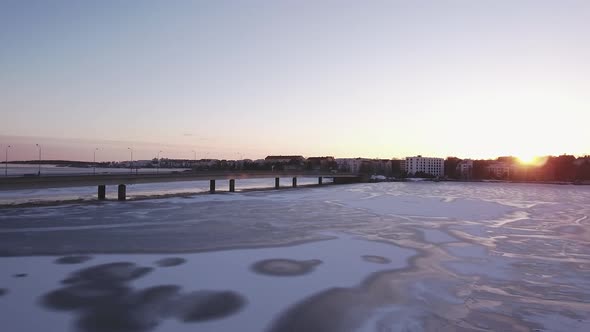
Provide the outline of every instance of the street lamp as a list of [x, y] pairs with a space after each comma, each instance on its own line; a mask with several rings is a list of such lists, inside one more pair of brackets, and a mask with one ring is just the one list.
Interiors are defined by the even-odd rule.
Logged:
[[128, 146], [128, 150], [130, 151], [130, 171], [132, 175], [133, 172], [133, 149], [129, 147]]
[[93, 152], [94, 152], [93, 155], [93, 173], [95, 176], [96, 172], [96, 152], [97, 150], [98, 152], [99, 148], [95, 148]]
[[9, 145], [8, 145], [5, 150], [5, 176], [8, 176], [8, 149], [12, 147]]
[[162, 153], [164, 152], [160, 150], [157, 155], [158, 164], [157, 165], [157, 175], [159, 172], [159, 170], [161, 166], [160, 162], [161, 164], [160, 157], [160, 153]]
[[190, 151], [192, 152], [194, 156], [194, 161], [193, 168], [196, 172], [197, 167], [197, 163], [196, 161], [197, 155], [195, 150]]
[[41, 146], [38, 144], [36, 144], [37, 148], [38, 148], [39, 156], [38, 172], [38, 176], [42, 175], [41, 174]]

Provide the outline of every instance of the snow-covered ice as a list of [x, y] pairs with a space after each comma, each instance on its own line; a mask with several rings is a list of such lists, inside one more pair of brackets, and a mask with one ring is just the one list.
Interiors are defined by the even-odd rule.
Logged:
[[414, 182], [410, 183], [380, 183], [313, 187], [281, 191], [258, 191], [219, 195], [199, 195], [134, 201], [74, 204], [57, 206], [0, 209], [0, 321], [4, 329], [15, 331], [59, 330], [74, 331], [456, 331], [589, 331], [590, 323], [590, 186], [489, 183]]

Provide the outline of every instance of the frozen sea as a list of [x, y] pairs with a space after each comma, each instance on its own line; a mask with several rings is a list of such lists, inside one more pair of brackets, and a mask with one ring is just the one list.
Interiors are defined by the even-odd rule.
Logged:
[[[5, 207], [0, 210], [0, 326], [3, 331], [270, 331], [590, 331], [590, 186], [529, 184], [418, 182], [333, 185], [285, 190], [251, 191], [213, 195], [200, 194], [122, 202], [90, 202], [37, 207]], [[146, 192], [165, 190], [184, 193], [186, 182], [161, 188], [144, 188]], [[4, 192], [4, 199], [29, 200], [30, 192]], [[56, 194], [50, 190], [34, 192], [38, 200]]]

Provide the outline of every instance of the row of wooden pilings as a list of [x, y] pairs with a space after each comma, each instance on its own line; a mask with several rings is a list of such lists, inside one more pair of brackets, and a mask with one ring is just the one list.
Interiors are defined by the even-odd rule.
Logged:
[[[126, 196], [126, 184], [119, 184], [118, 187], [118, 197], [117, 195], [119, 201], [125, 201], [127, 197]], [[106, 200], [106, 185], [98, 185], [98, 200]], [[216, 192], [216, 180], [210, 180], [210, 187], [209, 192], [212, 194]], [[229, 192], [235, 192], [235, 179], [229, 179]], [[280, 178], [276, 176], [275, 180], [275, 184], [274, 188], [279, 190], [280, 186]], [[297, 187], [297, 177], [292, 177], [292, 186], [293, 188]], [[323, 182], [323, 178], [318, 176], [318, 185], [321, 185]]]

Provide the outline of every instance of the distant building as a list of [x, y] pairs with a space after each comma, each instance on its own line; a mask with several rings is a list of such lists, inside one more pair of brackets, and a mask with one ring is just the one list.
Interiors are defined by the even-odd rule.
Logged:
[[460, 178], [465, 179], [471, 179], [473, 175], [473, 160], [469, 159], [466, 159], [459, 162], [456, 167], [456, 171]]
[[326, 162], [331, 162], [335, 160], [334, 157], [330, 156], [326, 156], [324, 157], [311, 157], [307, 158], [307, 161], [310, 162], [317, 163]]
[[393, 164], [391, 159], [372, 159], [371, 162], [371, 174], [384, 175], [388, 176], [392, 176], [393, 172]]
[[579, 157], [572, 163], [576, 166], [581, 166], [587, 163], [590, 163], [590, 156], [586, 156], [582, 157]]
[[515, 170], [514, 164], [507, 162], [495, 162], [487, 166], [487, 168], [488, 174], [498, 179], [506, 179], [510, 178], [513, 174]]
[[133, 166], [136, 167], [147, 167], [151, 166], [153, 161], [151, 160], [137, 160], [133, 161]]
[[400, 177], [404, 175], [405, 169], [405, 160], [403, 159], [392, 159], [391, 162], [391, 168], [392, 176], [396, 177]]
[[305, 159], [303, 156], [289, 155], [278, 155], [274, 156], [267, 156], [265, 159], [265, 165], [271, 165], [271, 169], [276, 170], [282, 170], [289, 171], [302, 170], [304, 166]]
[[339, 158], [335, 160], [339, 171], [343, 172], [358, 173], [359, 173], [362, 163], [364, 159], [362, 158]]
[[400, 170], [403, 172], [401, 173], [406, 173], [407, 175], [407, 163], [405, 159], [401, 159], [403, 160], [400, 160]]
[[344, 172], [348, 172], [358, 174], [358, 173], [374, 175], [381, 175], [392, 176], [392, 161], [389, 159], [379, 159], [357, 158], [339, 158], [335, 160], [339, 171]]
[[419, 155], [415, 157], [407, 157], [406, 160], [405, 166], [407, 174], [411, 176], [421, 173], [427, 174], [438, 177], [442, 177], [444, 174], [444, 158], [423, 157]]
[[300, 163], [302, 162], [306, 160], [303, 156], [289, 155], [281, 156], [283, 155], [276, 155], [274, 156], [268, 156], [265, 158], [265, 162], [278, 163]]
[[337, 167], [334, 157], [330, 156], [325, 156], [327, 157], [311, 157], [307, 158], [306, 162], [307, 166], [307, 169], [314, 170], [325, 170], [336, 169]]

